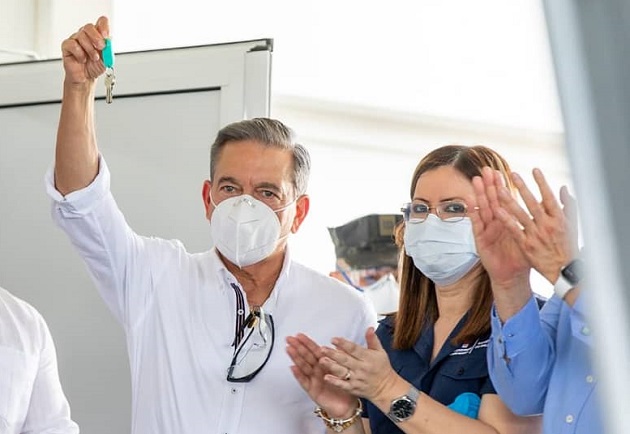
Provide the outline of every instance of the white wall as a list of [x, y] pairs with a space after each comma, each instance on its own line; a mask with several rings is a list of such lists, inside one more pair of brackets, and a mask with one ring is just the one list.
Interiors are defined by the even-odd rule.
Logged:
[[0, 0], [0, 18], [2, 22], [0, 29], [0, 63], [30, 60], [35, 55], [40, 58], [60, 58], [60, 43], [85, 23], [94, 21], [101, 15], [112, 15], [113, 9], [113, 0]]
[[[556, 132], [542, 132], [382, 109], [377, 111], [354, 105], [334, 103], [296, 97], [277, 97], [272, 106], [272, 116], [283, 119], [297, 131], [301, 142], [306, 144], [312, 153], [313, 166], [309, 192], [312, 204], [310, 214], [291, 244], [296, 257], [323, 272], [334, 270], [334, 249], [326, 228], [340, 225], [359, 216], [371, 213], [398, 213], [401, 205], [409, 200], [410, 180], [416, 165], [424, 154], [439, 146], [455, 143], [467, 145], [481, 144], [492, 147], [504, 156], [515, 171], [521, 174], [533, 191], [537, 191], [530, 169], [537, 166], [543, 170], [554, 190], [559, 191], [560, 186], [567, 185], [573, 191], [563, 143], [563, 135]], [[551, 293], [551, 285], [535, 274], [533, 278], [536, 291], [548, 297]]]
[[35, 47], [35, 0], [2, 0], [0, 3], [0, 19], [2, 23], [0, 26], [0, 62], [3, 63], [20, 61], [29, 59], [31, 54]]

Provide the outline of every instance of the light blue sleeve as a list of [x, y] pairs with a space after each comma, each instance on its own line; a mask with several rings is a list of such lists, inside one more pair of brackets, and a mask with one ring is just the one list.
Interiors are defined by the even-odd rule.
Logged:
[[548, 386], [555, 358], [555, 339], [560, 309], [563, 302], [556, 297], [552, 297], [540, 312], [534, 296], [521, 310], [502, 325], [494, 307], [491, 319], [492, 333], [487, 354], [489, 374], [497, 393], [511, 410], [517, 415], [530, 415], [542, 413]]
[[586, 310], [586, 303], [584, 295], [580, 294], [576, 300], [570, 312], [571, 332], [573, 337], [581, 341], [590, 347], [592, 347], [592, 335], [590, 327], [588, 323], [585, 310]]

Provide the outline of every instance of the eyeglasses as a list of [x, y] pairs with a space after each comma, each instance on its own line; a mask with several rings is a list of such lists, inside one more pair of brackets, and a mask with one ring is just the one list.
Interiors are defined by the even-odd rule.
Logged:
[[402, 210], [405, 222], [412, 223], [420, 223], [426, 220], [432, 209], [436, 211], [437, 216], [443, 221], [451, 223], [459, 222], [466, 217], [468, 208], [464, 202], [460, 201], [448, 201], [437, 204], [435, 207], [431, 207], [424, 203], [405, 203], [401, 209]]
[[253, 307], [243, 324], [243, 327], [239, 330], [238, 335], [244, 336], [236, 346], [232, 360], [228, 369], [227, 380], [231, 382], [249, 382], [260, 372], [267, 362], [270, 356], [273, 346], [275, 333], [273, 319], [271, 315], [265, 313], [261, 307]]

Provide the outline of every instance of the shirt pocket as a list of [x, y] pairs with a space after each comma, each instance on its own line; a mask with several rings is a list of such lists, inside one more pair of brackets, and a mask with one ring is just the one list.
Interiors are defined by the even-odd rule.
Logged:
[[487, 363], [485, 357], [464, 357], [456, 356], [462, 359], [460, 360], [454, 357], [446, 363], [443, 366], [441, 370], [442, 375], [454, 380], [471, 380], [481, 378], [486, 378], [488, 375]]
[[32, 387], [28, 379], [33, 375], [29, 375], [33, 362], [28, 360], [25, 353], [15, 349], [7, 347], [0, 347], [0, 427], [4, 424], [10, 427], [15, 426], [21, 427], [27, 411], [30, 399], [30, 391]]
[[468, 392], [473, 393], [480, 396], [486, 392], [487, 384], [489, 380], [485, 354], [479, 354], [479, 356], [475, 355], [459, 356], [452, 356], [444, 362], [434, 382], [434, 391], [436, 399], [445, 405], [450, 405], [460, 394]]

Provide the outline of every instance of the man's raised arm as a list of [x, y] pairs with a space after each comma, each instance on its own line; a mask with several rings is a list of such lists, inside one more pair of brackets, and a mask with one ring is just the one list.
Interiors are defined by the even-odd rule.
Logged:
[[62, 43], [62, 57], [65, 74], [61, 112], [57, 135], [55, 166], [55, 187], [64, 196], [76, 190], [82, 189], [91, 183], [98, 173], [98, 150], [96, 140], [94, 120], [94, 92], [96, 79], [106, 71], [101, 56], [101, 51], [104, 46], [104, 39], [109, 37], [109, 25], [107, 17], [100, 17], [95, 24], [86, 24]]

